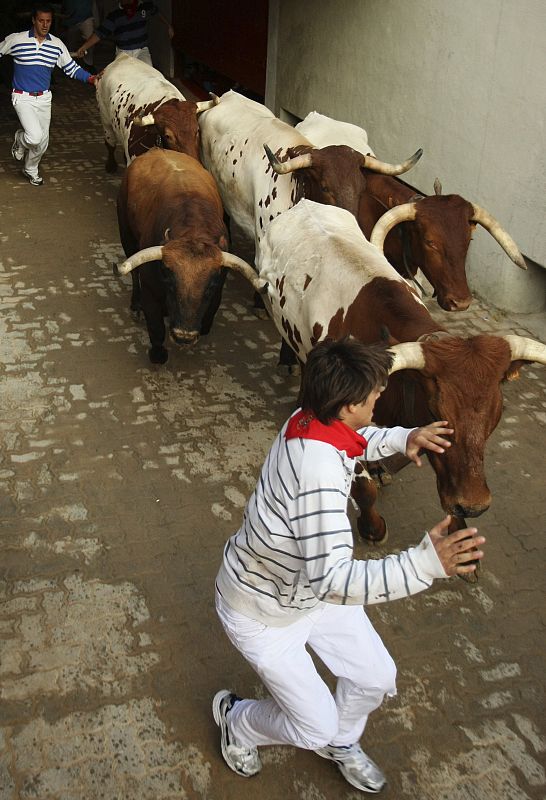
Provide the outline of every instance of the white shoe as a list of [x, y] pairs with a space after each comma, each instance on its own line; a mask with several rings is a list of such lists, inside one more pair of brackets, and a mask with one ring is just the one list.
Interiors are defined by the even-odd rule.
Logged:
[[320, 756], [335, 762], [346, 781], [354, 787], [362, 791], [372, 793], [379, 793], [386, 783], [386, 778], [381, 770], [362, 750], [358, 743], [345, 747], [328, 746], [314, 750]]
[[244, 777], [250, 777], [256, 774], [261, 770], [262, 766], [257, 747], [246, 747], [236, 744], [230, 733], [227, 716], [235, 703], [242, 699], [227, 690], [221, 690], [214, 695], [212, 706], [214, 719], [221, 731], [221, 749], [224, 759], [229, 767], [238, 774]]
[[42, 177], [38, 175], [34, 176], [33, 176], [25, 170], [23, 169], [22, 171], [23, 175], [27, 178], [30, 184], [36, 186], [41, 186], [44, 182]]
[[20, 162], [23, 160], [25, 153], [24, 149], [22, 149], [19, 143], [18, 136], [19, 131], [17, 131], [15, 135], [11, 150], [12, 157], [15, 161]]

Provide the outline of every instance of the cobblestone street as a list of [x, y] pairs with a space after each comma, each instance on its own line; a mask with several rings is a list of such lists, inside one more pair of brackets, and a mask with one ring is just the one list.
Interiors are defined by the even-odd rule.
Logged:
[[[311, 753], [276, 746], [264, 750], [262, 775], [246, 781], [226, 769], [209, 703], [216, 690], [228, 686], [244, 696], [263, 696], [264, 689], [224, 635], [214, 611], [214, 580], [225, 540], [237, 528], [269, 444], [295, 403], [299, 382], [276, 371], [278, 338], [271, 323], [253, 317], [250, 290], [240, 277], [228, 276], [222, 304], [210, 335], [187, 351], [168, 342], [169, 362], [158, 369], [147, 361], [147, 332], [129, 314], [130, 278], [115, 279], [111, 263], [122, 259], [114, 204], [121, 176], [104, 173], [105, 151], [93, 89], [62, 77], [57, 69], [50, 146], [43, 163], [44, 187], [31, 187], [9, 156], [16, 120], [6, 88], [0, 86], [0, 395], [0, 800], [160, 800], [188, 798], [215, 800], [355, 800], [363, 796], [345, 782], [333, 765]], [[371, 607], [368, 612], [398, 665], [398, 694], [371, 718], [362, 745], [388, 774], [385, 800], [543, 800], [546, 790], [546, 734], [544, 725], [545, 525], [546, 367], [531, 364], [522, 368], [519, 380], [504, 384], [505, 414], [486, 447], [486, 468], [494, 504], [476, 524], [488, 540], [480, 581], [474, 586], [457, 579], [436, 582], [431, 590], [406, 601]], [[405, 549], [442, 516], [430, 466], [405, 468], [382, 493], [380, 505], [392, 535], [385, 551], [356, 544], [358, 558]], [[429, 306], [456, 334], [484, 331], [532, 335], [522, 324], [475, 301], [469, 311], [451, 316]]]

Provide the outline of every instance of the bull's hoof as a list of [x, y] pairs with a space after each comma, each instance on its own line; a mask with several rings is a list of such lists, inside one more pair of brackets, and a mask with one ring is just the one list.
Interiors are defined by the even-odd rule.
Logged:
[[139, 307], [131, 307], [130, 310], [130, 314], [132, 319], [136, 322], [140, 322], [142, 320], [143, 312], [142, 314], [142, 309]]
[[357, 521], [357, 528], [362, 539], [369, 544], [375, 546], [380, 546], [386, 542], [388, 538], [388, 528], [384, 519], [381, 517], [384, 528], [383, 532], [367, 528], [360, 524], [360, 520]]
[[384, 465], [378, 464], [373, 466], [368, 466], [368, 471], [372, 480], [378, 488], [388, 485], [392, 484], [392, 475]]
[[165, 364], [168, 359], [168, 353], [167, 349], [161, 346], [152, 346], [148, 352], [150, 362], [156, 364]]
[[301, 374], [301, 367], [299, 363], [293, 364], [285, 364], [279, 363], [277, 366], [277, 370], [280, 375], [286, 376], [299, 377]]
[[258, 319], [265, 320], [269, 319], [269, 316], [265, 308], [253, 307], [253, 313]]

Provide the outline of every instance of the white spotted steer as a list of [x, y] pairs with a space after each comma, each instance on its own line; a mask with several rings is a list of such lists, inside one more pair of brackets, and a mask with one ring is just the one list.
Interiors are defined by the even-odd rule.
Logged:
[[185, 99], [181, 92], [157, 70], [143, 62], [121, 53], [106, 68], [98, 81], [96, 95], [108, 153], [106, 168], [107, 172], [115, 172], [117, 168], [115, 153], [116, 143], [122, 146], [127, 164], [134, 158], [160, 143], [165, 148], [187, 153], [199, 160], [199, 128], [196, 115], [214, 106], [215, 100], [196, 103]]
[[[257, 245], [256, 265], [260, 266], [260, 243], [268, 224], [280, 213], [291, 207], [302, 197], [328, 204], [340, 206], [356, 214], [363, 181], [362, 170], [364, 166], [389, 174], [399, 174], [409, 169], [420, 156], [420, 152], [401, 165], [390, 165], [365, 156], [344, 145], [319, 149], [292, 127], [278, 119], [265, 106], [229, 90], [220, 99], [217, 105], [200, 116], [202, 161], [215, 178], [227, 213]], [[264, 144], [276, 155], [272, 165], [264, 149]]]
[[[546, 345], [521, 336], [476, 335], [465, 338], [450, 334], [430, 316], [425, 306], [375, 246], [367, 242], [353, 216], [343, 210], [303, 200], [270, 223], [262, 240], [260, 277], [269, 284], [265, 298], [277, 328], [303, 363], [311, 346], [328, 335], [336, 338], [350, 334], [367, 343], [380, 341], [386, 326], [392, 338], [395, 361], [387, 388], [376, 405], [375, 420], [380, 425], [422, 426], [433, 420], [448, 420], [455, 430], [452, 446], [442, 455], [426, 451], [436, 475], [438, 491], [443, 509], [453, 515], [452, 530], [465, 526], [464, 517], [477, 517], [489, 507], [491, 499], [484, 472], [484, 453], [486, 441], [499, 422], [502, 411], [501, 383], [514, 377], [525, 360], [546, 363]], [[385, 523], [374, 509], [376, 490], [372, 481], [359, 480], [353, 492], [360, 506], [359, 532], [367, 539], [380, 542], [386, 535]]]

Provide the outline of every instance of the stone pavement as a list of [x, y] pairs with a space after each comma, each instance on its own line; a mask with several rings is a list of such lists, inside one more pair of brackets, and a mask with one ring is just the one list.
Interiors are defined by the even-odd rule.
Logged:
[[[209, 702], [216, 689], [229, 685], [244, 695], [263, 696], [264, 689], [223, 635], [213, 609], [213, 583], [224, 542], [237, 526], [269, 443], [296, 400], [297, 382], [276, 373], [277, 338], [271, 324], [252, 317], [247, 286], [231, 275], [213, 332], [189, 351], [170, 346], [168, 365], [156, 369], [147, 362], [145, 330], [129, 317], [129, 281], [112, 277], [111, 262], [121, 258], [114, 210], [119, 177], [103, 173], [104, 153], [93, 92], [60, 76], [56, 82], [50, 148], [43, 162], [44, 187], [30, 187], [9, 157], [15, 119], [6, 90], [0, 88], [0, 387], [1, 391], [0, 492], [0, 800], [162, 800], [166, 798], [352, 800], [362, 796], [346, 784], [332, 765], [309, 753], [277, 746], [263, 750], [263, 774], [249, 782], [231, 773], [222, 762]], [[545, 795], [544, 668], [544, 571], [546, 510], [543, 471], [546, 419], [546, 368], [532, 365], [523, 368], [520, 380], [505, 385], [505, 414], [487, 446], [487, 473], [495, 501], [478, 525], [489, 540], [481, 580], [476, 587], [452, 578], [407, 601], [369, 608], [369, 614], [399, 665], [399, 694], [371, 718], [363, 745], [388, 773], [387, 800], [538, 800]], [[404, 549], [441, 516], [430, 467], [400, 472], [380, 500], [392, 534], [389, 549]], [[526, 330], [477, 302], [467, 313], [448, 316], [431, 307], [455, 332]], [[362, 558], [371, 552], [359, 542], [355, 552]]]

